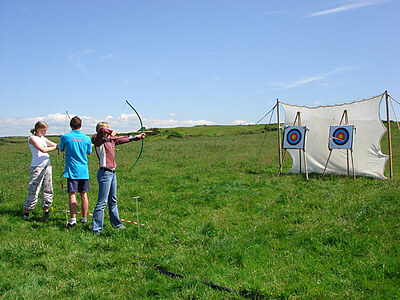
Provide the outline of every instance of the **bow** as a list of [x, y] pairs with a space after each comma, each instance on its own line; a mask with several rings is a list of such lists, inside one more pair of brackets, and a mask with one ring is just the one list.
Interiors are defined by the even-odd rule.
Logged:
[[[130, 173], [132, 170], [138, 162], [142, 154], [143, 150], [144, 142], [142, 137], [141, 142], [141, 148], [138, 156], [136, 160], [132, 166], [129, 170]], [[143, 134], [143, 124], [140, 116], [136, 109], [126, 100], [126, 104], [128, 104], [136, 114], [139, 120], [141, 128], [140, 130]]]

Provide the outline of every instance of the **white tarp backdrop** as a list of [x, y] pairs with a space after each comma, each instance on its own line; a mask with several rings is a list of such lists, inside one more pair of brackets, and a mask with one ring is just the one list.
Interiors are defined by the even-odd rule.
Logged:
[[[368, 176], [374, 178], [385, 179], [384, 172], [385, 166], [388, 156], [382, 153], [380, 145], [381, 139], [386, 129], [380, 117], [380, 105], [384, 94], [372, 98], [347, 104], [331, 106], [321, 106], [313, 108], [291, 105], [281, 102], [285, 112], [285, 126], [293, 125], [297, 112], [300, 112], [302, 125], [307, 126], [308, 130], [306, 137], [306, 144], [305, 148], [307, 160], [307, 168], [309, 173], [323, 173], [329, 154], [328, 144], [329, 140], [329, 130], [331, 125], [339, 125], [344, 110], [347, 110], [349, 124], [353, 124], [355, 128], [353, 151], [354, 166], [356, 175]], [[347, 175], [347, 152], [343, 149], [333, 149], [325, 174]], [[300, 156], [298, 150], [288, 150], [293, 160], [293, 164], [290, 173], [300, 173], [300, 164], [302, 168], [301, 172], [305, 173], [303, 155]], [[350, 161], [350, 174], [352, 174], [351, 159]]]

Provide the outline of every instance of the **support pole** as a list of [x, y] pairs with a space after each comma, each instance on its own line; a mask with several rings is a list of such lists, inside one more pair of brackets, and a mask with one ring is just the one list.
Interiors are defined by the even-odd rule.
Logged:
[[[298, 124], [298, 126], [301, 126], [302, 125], [300, 111], [298, 111], [296, 117]], [[302, 162], [301, 157], [301, 152], [305, 150], [304, 149], [300, 150], [302, 149], [299, 149], [299, 158], [300, 174], [302, 171], [302, 165], [301, 160]]]
[[283, 164], [286, 156], [287, 150], [286, 148], [283, 155], [282, 163], [279, 170], [278, 176], [280, 176], [282, 172]]
[[299, 168], [301, 174], [302, 172], [302, 165], [301, 154], [302, 150], [300, 148], [298, 154], [299, 152]]
[[388, 101], [389, 101], [388, 97], [388, 93], [389, 92], [385, 91], [386, 105], [387, 120], [388, 136], [388, 143], [389, 161], [389, 176], [391, 180], [393, 177], [393, 170], [392, 153], [392, 149], [391, 132], [391, 128], [389, 112], [389, 105]]
[[283, 165], [282, 158], [282, 148], [281, 137], [280, 120], [280, 114], [279, 99], [277, 99], [277, 114], [278, 132], [278, 138], [279, 160], [279, 162], [280, 170], [279, 175], [282, 169], [282, 163]]
[[322, 176], [323, 175], [324, 177], [329, 161], [332, 153], [332, 149], [329, 149], [330, 152], [326, 163], [324, 169]]
[[138, 204], [138, 198], [141, 198], [141, 196], [134, 196], [136, 197], [132, 197], [136, 200], [136, 209], [137, 217], [138, 231], [138, 233], [140, 229], [139, 228], [139, 219]]
[[307, 180], [309, 179], [308, 175], [307, 162], [306, 152], [307, 151], [303, 150], [303, 155], [305, 167], [305, 175]]
[[355, 175], [354, 163], [353, 154], [353, 149], [351, 149], [351, 159], [353, 174], [353, 178], [355, 179], [356, 178]]

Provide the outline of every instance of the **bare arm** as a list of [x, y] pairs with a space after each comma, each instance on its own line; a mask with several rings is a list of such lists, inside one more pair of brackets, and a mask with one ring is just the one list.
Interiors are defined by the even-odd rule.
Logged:
[[46, 138], [46, 143], [48, 147], [55, 147], [57, 144], [51, 141]]
[[44, 153], [47, 153], [56, 150], [56, 144], [52, 143], [55, 145], [53, 146], [47, 147], [45, 148], [41, 145], [40, 144], [37, 137], [33, 136], [29, 139], [29, 143], [31, 144], [40, 151]]

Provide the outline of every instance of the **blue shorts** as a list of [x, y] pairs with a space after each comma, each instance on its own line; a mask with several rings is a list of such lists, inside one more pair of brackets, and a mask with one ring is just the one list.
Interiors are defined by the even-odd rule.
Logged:
[[89, 179], [73, 179], [67, 178], [67, 180], [68, 190], [67, 188], [68, 193], [78, 193], [76, 192], [83, 193], [87, 193], [89, 190]]

